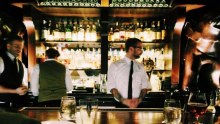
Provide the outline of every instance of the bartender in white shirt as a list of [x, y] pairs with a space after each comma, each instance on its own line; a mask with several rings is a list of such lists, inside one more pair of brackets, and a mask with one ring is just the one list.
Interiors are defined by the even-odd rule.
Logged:
[[24, 47], [24, 42], [22, 38], [18, 36], [12, 36], [7, 40], [6, 49], [7, 47], [7, 51], [4, 51], [0, 53], [0, 102], [9, 103], [11, 104], [9, 105], [14, 107], [18, 107], [22, 106], [25, 102], [23, 100], [24, 97], [20, 97], [26, 94], [28, 90], [27, 86], [28, 82], [27, 77], [27, 70], [22, 62], [18, 59], [16, 58], [22, 53], [23, 45]]
[[[44, 106], [53, 107], [60, 106], [61, 98], [63, 96], [67, 95], [67, 92], [73, 90], [73, 87], [71, 78], [69, 70], [66, 66], [61, 63], [58, 62], [57, 59], [59, 56], [60, 55], [58, 51], [52, 48], [48, 48], [50, 49], [46, 50], [46, 61], [42, 63], [36, 65], [33, 70], [31, 77], [31, 90], [34, 96], [38, 96], [38, 106]], [[53, 68], [53, 71], [50, 70]]]
[[147, 91], [151, 90], [151, 86], [150, 82], [143, 65], [135, 60], [135, 59], [139, 58], [142, 53], [142, 47], [143, 49], [142, 43], [139, 39], [135, 38], [131, 38], [126, 41], [125, 47], [126, 49], [126, 54], [124, 58], [115, 62], [111, 64], [109, 68], [108, 73], [107, 90], [112, 93], [116, 101], [118, 101], [121, 105], [122, 103], [122, 107], [136, 108], [142, 101], [147, 92]]

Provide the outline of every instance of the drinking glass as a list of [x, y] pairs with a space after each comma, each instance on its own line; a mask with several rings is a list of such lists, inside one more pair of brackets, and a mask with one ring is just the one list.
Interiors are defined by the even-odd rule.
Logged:
[[71, 96], [63, 96], [61, 99], [60, 114], [61, 118], [59, 119], [69, 121], [73, 121], [75, 120], [76, 106], [76, 102], [75, 97]]
[[98, 107], [98, 99], [91, 98], [87, 98], [85, 99], [80, 99], [79, 102], [80, 110], [80, 114], [82, 122], [82, 124], [95, 124]]
[[166, 99], [164, 103], [164, 121], [161, 123], [172, 124], [179, 124], [181, 120], [182, 115], [181, 112], [181, 104], [179, 100], [171, 99]]
[[193, 93], [190, 93], [190, 94], [187, 105], [188, 105], [189, 110], [194, 116], [196, 120], [196, 121], [192, 123], [198, 124], [200, 123], [198, 119], [200, 119], [198, 118], [206, 112], [207, 105], [208, 106], [206, 98], [205, 93], [197, 92]]

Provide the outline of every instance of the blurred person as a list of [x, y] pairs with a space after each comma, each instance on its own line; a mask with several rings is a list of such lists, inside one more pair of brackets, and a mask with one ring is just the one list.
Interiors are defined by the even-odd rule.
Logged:
[[147, 75], [143, 65], [135, 60], [139, 58], [143, 51], [142, 52], [143, 47], [142, 43], [139, 39], [135, 38], [131, 38], [126, 41], [125, 47], [126, 49], [126, 53], [125, 57], [111, 64], [108, 71], [107, 78], [108, 78], [107, 83], [107, 90], [110, 91], [113, 95], [116, 101], [116, 107], [126, 107], [133, 108], [140, 107], [140, 104], [144, 98], [147, 92], [151, 89], [151, 85], [149, 81], [149, 77]]
[[24, 96], [27, 92], [28, 91], [27, 82], [27, 70], [23, 63], [17, 58], [21, 55], [24, 44], [24, 42], [22, 38], [16, 35], [15, 35], [8, 38], [6, 45], [6, 51], [0, 53], [0, 102], [5, 102], [3, 103], [9, 104], [13, 107], [17, 107], [24, 106], [25, 102], [25, 98]]
[[215, 46], [218, 42], [217, 40], [217, 36], [210, 33], [210, 23], [205, 21], [201, 21], [196, 27], [191, 26], [191, 25], [187, 27], [188, 32], [187, 32], [186, 36], [188, 37], [187, 46], [185, 51], [184, 60], [185, 64], [184, 69], [184, 75], [183, 79], [182, 90], [184, 90], [188, 87], [190, 91], [195, 91], [199, 90], [202, 92], [210, 93], [212, 91], [216, 89], [216, 87], [213, 82], [212, 77], [211, 75], [214, 70], [214, 65], [216, 62], [216, 50]]
[[31, 90], [34, 96], [38, 96], [38, 106], [52, 106], [50, 107], [60, 106], [61, 98], [63, 96], [67, 95], [67, 92], [72, 90], [73, 89], [72, 82], [70, 75], [69, 69], [64, 65], [58, 62], [57, 63], [57, 59], [60, 55], [59, 53], [56, 49], [50, 48], [47, 50], [46, 51], [46, 58], [45, 62], [38, 64], [35, 66], [32, 72], [31, 79]]

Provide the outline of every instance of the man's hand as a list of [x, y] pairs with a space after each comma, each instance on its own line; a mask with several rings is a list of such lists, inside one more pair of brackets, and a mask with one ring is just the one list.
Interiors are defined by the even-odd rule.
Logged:
[[132, 99], [126, 99], [122, 100], [122, 104], [123, 104], [129, 107], [130, 108], [137, 108], [137, 107], [141, 102], [143, 100], [136, 98]]
[[21, 95], [25, 95], [27, 93], [28, 89], [26, 86], [20, 86], [22, 87], [18, 87], [16, 90], [16, 93], [21, 96]]

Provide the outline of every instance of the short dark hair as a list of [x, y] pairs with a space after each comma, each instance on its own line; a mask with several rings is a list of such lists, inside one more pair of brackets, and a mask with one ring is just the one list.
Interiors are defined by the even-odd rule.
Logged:
[[19, 41], [24, 42], [23, 38], [17, 35], [13, 35], [9, 37], [7, 41], [7, 44], [10, 44], [16, 40], [17, 41]]
[[125, 49], [127, 53], [130, 47], [135, 47], [138, 45], [136, 44], [142, 41], [137, 38], [130, 38], [128, 39], [127, 40], [125, 45]]
[[58, 52], [59, 51], [53, 48], [48, 48], [50, 49], [46, 50], [46, 56], [49, 58], [53, 58], [61, 56], [60, 55], [60, 53]]

